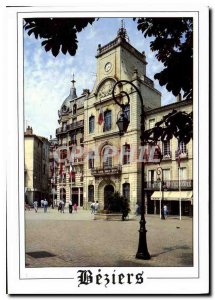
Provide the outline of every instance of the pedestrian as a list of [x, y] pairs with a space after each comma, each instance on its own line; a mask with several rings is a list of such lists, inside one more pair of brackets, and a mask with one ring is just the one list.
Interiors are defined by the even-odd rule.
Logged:
[[70, 199], [69, 204], [69, 213], [72, 213], [73, 209], [72, 205], [72, 201]]
[[164, 210], [164, 205], [161, 210], [161, 219], [165, 220], [163, 219], [165, 219]]
[[97, 213], [99, 208], [99, 204], [97, 200], [94, 206], [95, 206], [94, 212]]
[[41, 204], [41, 208], [45, 207], [44, 206], [44, 200], [42, 199], [40, 203]]
[[138, 216], [140, 212], [140, 208], [138, 203], [136, 203], [135, 209], [135, 213], [137, 217]]
[[38, 208], [38, 204], [37, 200], [33, 200], [35, 201], [33, 203], [35, 212], [37, 213]]
[[64, 214], [65, 203], [62, 199], [61, 201], [61, 208], [60, 212], [62, 213], [63, 212]]
[[48, 204], [48, 202], [45, 198], [43, 203], [44, 209], [44, 213], [47, 212]]
[[95, 213], [95, 202], [93, 201], [90, 206], [91, 210], [91, 214], [94, 213]]
[[77, 211], [77, 206], [76, 202], [73, 206], [74, 211], [78, 212]]
[[167, 218], [168, 210], [167, 205], [164, 205], [163, 209], [164, 211], [164, 218], [166, 219]]

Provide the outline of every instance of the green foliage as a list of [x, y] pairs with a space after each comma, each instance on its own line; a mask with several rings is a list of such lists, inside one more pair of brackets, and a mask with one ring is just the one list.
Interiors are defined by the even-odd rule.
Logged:
[[74, 56], [78, 47], [77, 33], [82, 31], [88, 24], [92, 24], [95, 20], [95, 18], [26, 18], [25, 20], [24, 29], [27, 31], [28, 35], [34, 34], [36, 39], [40, 38], [44, 39], [41, 44], [44, 48], [46, 52], [51, 50], [52, 54], [56, 57], [60, 51], [64, 54], [68, 53], [72, 56]]
[[106, 204], [104, 209], [110, 213], [122, 213], [122, 218], [124, 221], [124, 219], [128, 214], [130, 210], [128, 200], [123, 196], [118, 193], [120, 192], [114, 192], [116, 193], [111, 193], [107, 195]]
[[164, 69], [159, 73], [155, 74], [154, 78], [158, 80], [161, 86], [166, 85], [167, 90], [171, 92], [176, 96], [183, 90], [184, 92], [184, 98], [188, 99], [192, 99], [193, 81], [193, 18], [177, 18], [134, 18], [138, 23], [137, 29], [141, 31], [144, 35], [144, 37], [152, 37], [154, 38], [150, 45], [151, 50], [156, 53], [156, 58], [164, 64]]

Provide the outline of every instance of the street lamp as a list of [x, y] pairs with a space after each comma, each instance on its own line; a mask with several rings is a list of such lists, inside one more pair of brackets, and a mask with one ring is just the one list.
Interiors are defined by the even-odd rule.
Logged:
[[[113, 87], [112, 94], [113, 99], [117, 105], [118, 104], [121, 108], [122, 110], [120, 113], [120, 117], [118, 117], [117, 124], [119, 128], [119, 131], [120, 135], [124, 134], [127, 130], [127, 128], [129, 124], [128, 116], [126, 114], [125, 109], [125, 105], [119, 102], [116, 96], [115, 95], [115, 89], [118, 85], [121, 89], [123, 83], [125, 84], [129, 84], [135, 89], [138, 94], [141, 104], [141, 137], [140, 135], [141, 142], [141, 146], [145, 145], [144, 144], [145, 123], [143, 99], [139, 90], [132, 82], [125, 80], [119, 80], [121, 81], [117, 81]], [[145, 223], [146, 225], [145, 216], [145, 201], [144, 178], [144, 161], [142, 161], [141, 168], [142, 175], [141, 177], [142, 199], [141, 216], [139, 234], [139, 240], [138, 249], [136, 254], [136, 258], [139, 259], [149, 260], [151, 258], [149, 252], [148, 252], [146, 236], [146, 230]], [[130, 98], [129, 94], [125, 91], [120, 91], [120, 98], [123, 94], [124, 95], [126, 96], [128, 100], [128, 105], [130, 102]]]
[[[164, 183], [163, 180], [163, 169], [162, 167], [158, 167], [156, 170], [157, 175], [159, 176], [158, 179], [160, 182], [160, 191], [161, 195], [160, 200], [160, 219], [165, 219], [163, 214], [161, 214], [161, 209], [163, 198]], [[161, 179], [160, 177], [161, 174]]]

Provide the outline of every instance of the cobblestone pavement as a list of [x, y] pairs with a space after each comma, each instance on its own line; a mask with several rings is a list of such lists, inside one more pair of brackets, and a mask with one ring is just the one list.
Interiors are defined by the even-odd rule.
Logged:
[[141, 260], [134, 258], [137, 251], [139, 235], [139, 222], [140, 218], [130, 214], [129, 221], [115, 221], [93, 220], [93, 215], [88, 211], [80, 210], [76, 213], [69, 214], [66, 209], [64, 214], [59, 212], [55, 209], [50, 208], [46, 214], [40, 208], [36, 214], [33, 209], [25, 212], [26, 258], [26, 267], [80, 267], [84, 266], [93, 267], [136, 267], [140, 266], [151, 267], [161, 267], [192, 266], [193, 262], [192, 235], [192, 218], [186, 217], [182, 217], [181, 221], [176, 217], [170, 217], [166, 220], [160, 220], [159, 215], [150, 215], [146, 216], [147, 239], [148, 249], [151, 256], [151, 260]]

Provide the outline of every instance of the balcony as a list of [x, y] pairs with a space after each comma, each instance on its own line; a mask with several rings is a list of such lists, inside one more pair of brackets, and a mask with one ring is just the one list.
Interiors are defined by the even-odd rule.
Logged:
[[[164, 180], [164, 184], [163, 189], [166, 190], [179, 190], [179, 181], [177, 180]], [[152, 182], [147, 181], [146, 183], [145, 181], [145, 189], [147, 190], [151, 190], [155, 191], [156, 190], [160, 190], [160, 181], [156, 181]], [[181, 190], [192, 190], [193, 188], [193, 180], [188, 179], [186, 180], [180, 180]]]
[[109, 167], [97, 168], [92, 168], [91, 170], [91, 174], [96, 177], [97, 176], [102, 176], [113, 175], [117, 175], [121, 174], [122, 167], [120, 166], [122, 165], [118, 165], [118, 166]]
[[[188, 150], [184, 150], [184, 151], [180, 153], [180, 160], [187, 159], [188, 159]], [[175, 151], [175, 159], [178, 160], [179, 156], [178, 151]]]
[[168, 152], [163, 153], [163, 156], [162, 161], [171, 160], [172, 158], [172, 154], [170, 151]]
[[83, 164], [84, 163], [83, 158], [75, 158], [73, 163], [71, 164], [76, 165]]
[[74, 129], [82, 128], [84, 125], [84, 120], [79, 120], [81, 121], [78, 121], [68, 125], [65, 125], [56, 129], [56, 136], [63, 133], [67, 133], [69, 131], [76, 130]]

